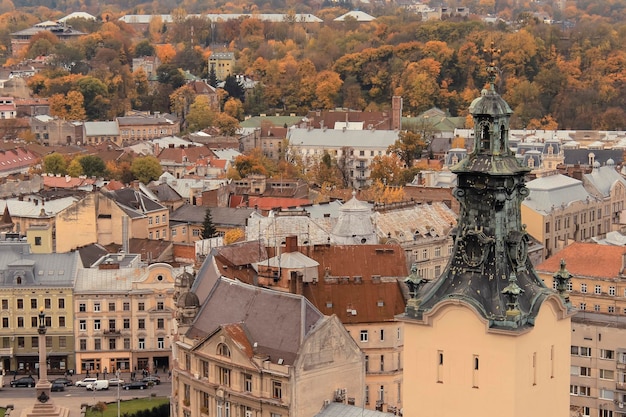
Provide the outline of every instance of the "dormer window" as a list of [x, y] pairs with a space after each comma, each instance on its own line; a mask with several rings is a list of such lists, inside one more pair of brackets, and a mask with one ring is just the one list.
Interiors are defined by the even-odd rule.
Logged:
[[230, 357], [231, 356], [230, 351], [227, 345], [223, 343], [220, 343], [217, 347], [217, 354], [221, 356], [228, 357]]

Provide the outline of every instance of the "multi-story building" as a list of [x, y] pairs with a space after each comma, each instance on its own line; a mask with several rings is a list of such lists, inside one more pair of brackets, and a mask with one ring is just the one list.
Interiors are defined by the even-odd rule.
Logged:
[[288, 135], [290, 150], [300, 155], [306, 167], [310, 167], [315, 163], [320, 161], [324, 155], [328, 154], [337, 161], [340, 168], [350, 180], [351, 185], [355, 188], [361, 188], [370, 184], [370, 165], [375, 157], [389, 154], [388, 148], [398, 140], [399, 131], [393, 130], [377, 130], [373, 128], [368, 130], [332, 129], [291, 128]]
[[121, 143], [119, 126], [116, 121], [92, 121], [92, 122], [83, 122], [83, 144], [96, 145], [102, 143], [111, 142], [120, 145]]
[[27, 48], [34, 36], [43, 31], [49, 31], [62, 42], [78, 38], [86, 33], [84, 33], [74, 29], [62, 22], [45, 21], [37, 24], [29, 28], [18, 31], [10, 34], [11, 38], [11, 52], [13, 57], [19, 57]]
[[232, 52], [213, 52], [208, 59], [208, 66], [209, 74], [212, 70], [215, 74], [217, 79], [222, 81], [226, 79], [229, 75], [233, 75], [233, 71], [235, 64], [235, 54]]
[[67, 145], [79, 143], [83, 143], [83, 129], [82, 122], [73, 122], [45, 115], [37, 115], [30, 118], [30, 122], [31, 132], [35, 135], [35, 139], [39, 142], [45, 145]]
[[156, 80], [157, 76], [156, 72], [161, 63], [157, 56], [143, 56], [139, 57], [133, 58], [132, 63], [132, 70], [135, 71], [142, 69], [146, 75], [148, 80]]
[[419, 276], [429, 280], [438, 278], [446, 266], [454, 244], [450, 232], [455, 227], [457, 215], [445, 204], [441, 202], [434, 202], [430, 204], [417, 204], [413, 202], [404, 202], [395, 204], [375, 205], [372, 217], [373, 222], [376, 227], [378, 236], [388, 244], [393, 243], [399, 244], [406, 251], [407, 270], [415, 264]]
[[139, 265], [139, 255], [115, 254], [101, 258], [94, 266], [79, 270], [74, 291], [74, 321], [75, 343], [72, 347], [76, 352], [76, 362], [80, 373], [113, 372], [118, 369], [122, 371], [169, 368], [171, 364], [171, 336], [175, 329], [174, 323], [175, 301], [173, 297], [175, 280], [173, 268], [169, 264], [158, 263], [145, 267]]
[[78, 252], [62, 254], [34, 254], [30, 252], [28, 242], [16, 239], [0, 241], [0, 267], [2, 274], [0, 289], [0, 337], [2, 344], [0, 351], [0, 365], [4, 371], [16, 371], [20, 373], [36, 374], [39, 360], [37, 353], [40, 348], [38, 341], [38, 316], [40, 309], [44, 308], [47, 330], [45, 347], [49, 352], [48, 374], [61, 374], [76, 368], [74, 345], [73, 289], [80, 261]]
[[120, 142], [115, 142], [121, 145], [127, 145], [134, 142], [151, 140], [168, 136], [174, 136], [180, 133], [180, 124], [172, 118], [164, 115], [156, 114], [136, 114], [122, 117], [118, 117], [116, 121], [118, 126]]
[[526, 184], [530, 195], [522, 202], [521, 211], [523, 221], [526, 225], [528, 233], [544, 245], [545, 257], [549, 257], [558, 252], [573, 241], [584, 241], [608, 232], [606, 220], [610, 219], [609, 203], [593, 196], [582, 186], [584, 182], [559, 174], [538, 178]]
[[194, 291], [181, 291], [178, 301], [179, 334], [174, 352], [175, 366], [172, 376], [173, 403], [173, 417], [223, 416], [232, 415], [266, 417], [315, 415], [326, 404], [333, 401], [363, 405], [364, 368], [363, 356], [356, 344], [335, 316], [325, 316], [302, 296], [257, 287], [222, 277], [214, 280], [201, 269], [192, 287], [205, 286], [211, 288], [207, 297], [201, 303]]

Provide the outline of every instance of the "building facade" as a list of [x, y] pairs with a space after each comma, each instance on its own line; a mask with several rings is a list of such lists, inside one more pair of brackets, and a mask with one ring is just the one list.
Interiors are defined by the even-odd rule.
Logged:
[[48, 374], [63, 374], [71, 369], [76, 369], [74, 346], [73, 288], [79, 263], [79, 256], [77, 252], [65, 254], [30, 254], [28, 243], [23, 241], [1, 241], [0, 246], [0, 267], [2, 271], [2, 284], [0, 288], [0, 318], [2, 322], [0, 329], [0, 338], [2, 342], [0, 365], [5, 372], [13, 372], [36, 375], [39, 364], [38, 323], [38, 313], [42, 307], [46, 315], [46, 325], [48, 329], [46, 336], [46, 348], [48, 352]]
[[[173, 416], [226, 416], [231, 415], [266, 417], [315, 415], [327, 403], [333, 401], [362, 405], [364, 377], [363, 356], [337, 318], [324, 316], [301, 296], [259, 288], [224, 278], [219, 278], [201, 310], [198, 297], [192, 292], [182, 292], [178, 299], [179, 319], [179, 338], [175, 348], [176, 365], [173, 374]], [[197, 316], [185, 314], [189, 311], [195, 311]]]
[[138, 255], [121, 255], [108, 256], [99, 261], [94, 267], [81, 270], [77, 277], [74, 295], [74, 304], [75, 318], [74, 323], [76, 360], [78, 372], [94, 374], [106, 372], [148, 370], [152, 372], [171, 367], [171, 336], [175, 328], [173, 320], [175, 311], [174, 292], [174, 270], [170, 265], [159, 263], [140, 268]]

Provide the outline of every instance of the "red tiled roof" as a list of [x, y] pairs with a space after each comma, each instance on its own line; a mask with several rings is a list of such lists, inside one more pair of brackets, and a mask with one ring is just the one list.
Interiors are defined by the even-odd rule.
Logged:
[[253, 348], [251, 344], [244, 328], [242, 324], [238, 323], [232, 324], [227, 324], [223, 326], [224, 330], [248, 357], [248, 358], [252, 358], [254, 354]]
[[125, 185], [121, 182], [116, 180], [112, 180], [104, 187], [102, 187], [110, 191], [113, 191], [125, 188]]
[[242, 205], [252, 208], [256, 207], [261, 210], [270, 210], [278, 207], [283, 208], [297, 207], [311, 204], [311, 201], [308, 199], [284, 198], [268, 197], [250, 197], [247, 205], [242, 201]]
[[3, 171], [13, 170], [30, 166], [36, 163], [38, 159], [36, 155], [29, 151], [23, 148], [14, 148], [10, 150], [0, 150], [0, 172]]
[[219, 159], [213, 159], [215, 160], [211, 160], [210, 163], [211, 166], [216, 168], [225, 169], [228, 162], [227, 160]]
[[95, 183], [95, 180], [90, 178], [78, 178], [67, 176], [44, 176], [44, 187], [51, 188], [76, 188], [85, 185], [90, 185]]
[[561, 250], [556, 254], [535, 267], [538, 272], [553, 273], [557, 272], [560, 268], [560, 263], [562, 259], [566, 261], [566, 268], [572, 275], [577, 276], [604, 278], [615, 278], [619, 276], [623, 268], [623, 257], [626, 252], [626, 248], [619, 246], [614, 246], [600, 245], [593, 243], [576, 242]]

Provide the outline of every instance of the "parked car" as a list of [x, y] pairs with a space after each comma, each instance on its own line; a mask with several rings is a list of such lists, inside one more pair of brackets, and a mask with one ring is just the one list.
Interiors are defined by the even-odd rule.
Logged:
[[33, 377], [31, 376], [26, 376], [10, 381], [10, 386], [13, 387], [34, 387], [35, 385], [35, 381]]
[[64, 385], [65, 386], [73, 386], [74, 384], [75, 383], [71, 380], [67, 378], [58, 378], [54, 380], [53, 379], [52, 383], [60, 383]]
[[147, 376], [142, 379], [142, 381], [148, 383], [152, 383], [155, 385], [159, 385], [160, 383], [160, 378], [157, 376]]
[[97, 380], [95, 381], [87, 384], [86, 387], [87, 390], [96, 391], [104, 390], [108, 390], [109, 388], [109, 381], [107, 380]]
[[66, 386], [63, 382], [57, 382], [55, 381], [57, 380], [53, 381], [51, 387], [51, 391], [55, 392], [58, 391], [64, 391]]
[[148, 383], [143, 381], [133, 381], [131, 382], [123, 385], [123, 389], [127, 390], [134, 389], [138, 389], [142, 390], [148, 388]]
[[78, 387], [85, 387], [89, 384], [94, 382], [98, 380], [95, 378], [86, 378], [82, 380], [80, 380], [75, 382], [75, 386]]
[[112, 378], [108, 380], [110, 386], [123, 386], [125, 381], [123, 379], [119, 378]]

